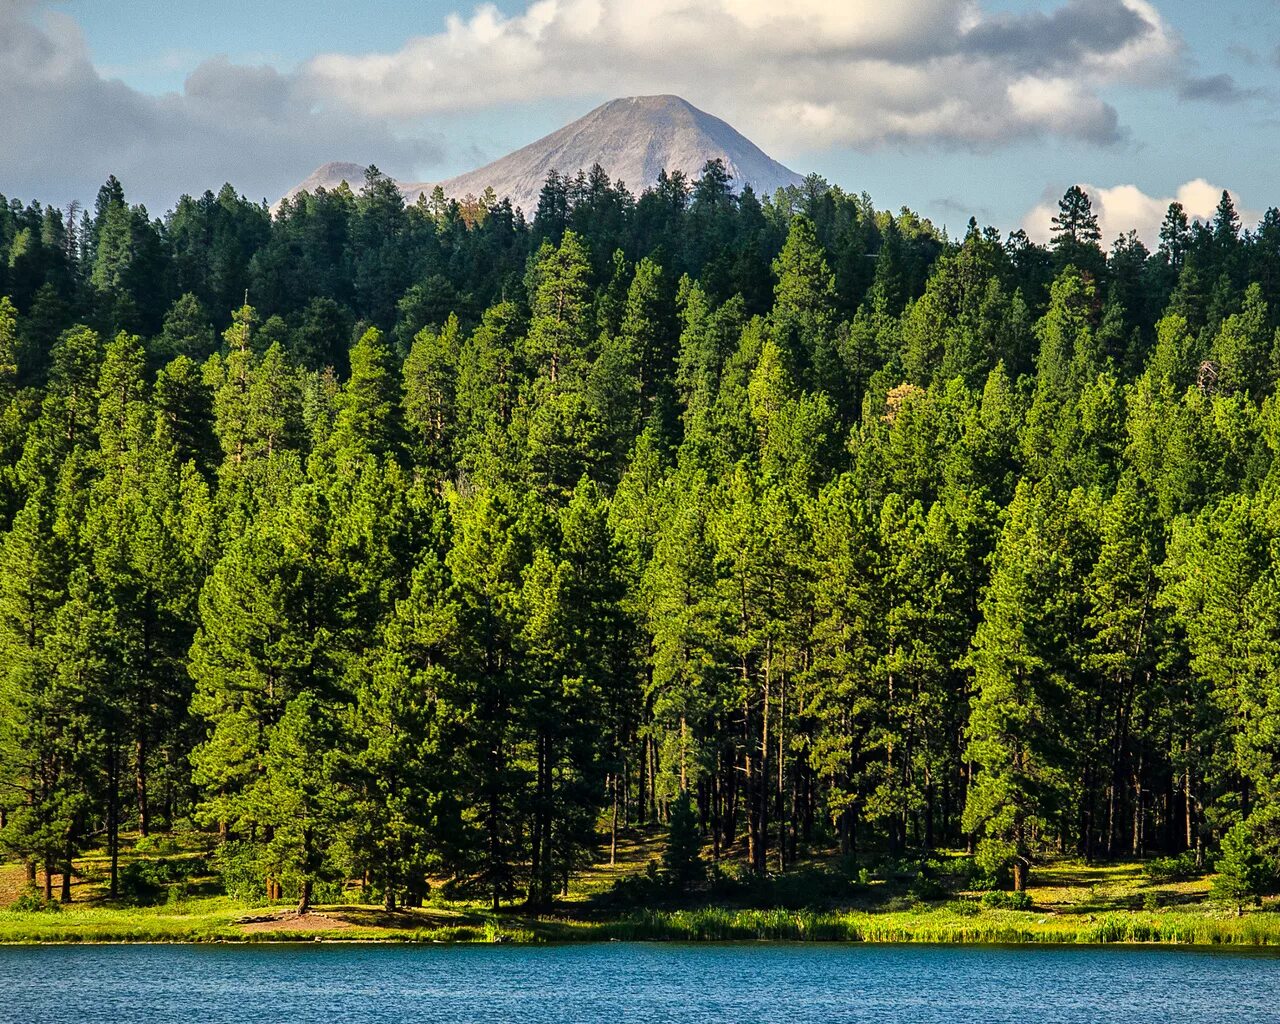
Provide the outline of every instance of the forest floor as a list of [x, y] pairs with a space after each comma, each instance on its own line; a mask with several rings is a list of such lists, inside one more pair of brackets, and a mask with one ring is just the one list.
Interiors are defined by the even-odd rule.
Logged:
[[[494, 914], [481, 903], [433, 897], [426, 907], [391, 911], [362, 902], [357, 887], [340, 894], [352, 901], [325, 903], [301, 917], [288, 905], [254, 905], [221, 895], [207, 859], [209, 836], [181, 834], [128, 843], [121, 860], [122, 878], [133, 879], [131, 900], [107, 899], [108, 861], [98, 850], [75, 862], [70, 903], [39, 907], [18, 864], [0, 865], [0, 942], [249, 941], [541, 942], [622, 940], [779, 940], [966, 943], [1151, 943], [1280, 945], [1280, 900], [1238, 912], [1209, 900], [1211, 877], [1159, 882], [1137, 861], [1100, 865], [1062, 858], [1039, 866], [1031, 874], [1029, 910], [991, 906], [951, 868], [963, 862], [958, 855], [936, 854], [925, 866], [930, 880], [911, 876], [912, 863], [887, 861], [859, 870], [818, 855], [764, 882], [747, 878], [729, 864], [708, 891], [675, 898], [654, 883], [647, 867], [661, 856], [662, 836], [638, 831], [620, 840], [614, 865], [604, 861], [573, 875], [567, 893], [548, 911], [536, 915], [517, 907]], [[55, 874], [53, 889], [56, 901], [62, 879]]]

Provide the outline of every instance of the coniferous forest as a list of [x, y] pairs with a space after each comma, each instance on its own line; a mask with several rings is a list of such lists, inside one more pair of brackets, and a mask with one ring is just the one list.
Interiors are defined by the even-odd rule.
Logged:
[[820, 180], [759, 198], [711, 162], [696, 181], [674, 174], [637, 196], [599, 171], [549, 179], [531, 219], [494, 198], [404, 202], [394, 183], [371, 167], [361, 188], [301, 193], [272, 211], [224, 186], [154, 218], [110, 178], [87, 211], [0, 201], [0, 845], [46, 886], [90, 845], [108, 850], [114, 895], [121, 834], [195, 828], [217, 837], [221, 864], [306, 907], [319, 885], [355, 878], [387, 906], [420, 904], [431, 885], [447, 884], [495, 904], [547, 905], [632, 824], [683, 820], [715, 860], [773, 873], [811, 852], [965, 848], [1020, 890], [1042, 857], [1065, 852], [1093, 861], [1155, 854], [1247, 860], [1256, 890], [1274, 885], [1280, 801], [1280, 211], [1245, 230], [1227, 194], [1207, 224], [1171, 205], [1154, 252], [1134, 235], [1104, 240], [1083, 189], [1066, 192], [1049, 246], [974, 223], [955, 239], [905, 209], [894, 215]]

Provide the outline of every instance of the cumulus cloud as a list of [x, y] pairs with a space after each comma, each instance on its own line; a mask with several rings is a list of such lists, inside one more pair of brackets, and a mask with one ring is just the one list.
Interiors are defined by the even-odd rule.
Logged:
[[1116, 87], [1153, 88], [1195, 99], [1232, 100], [1246, 95], [1229, 75], [1195, 76], [1185, 45], [1149, 0], [1052, 0], [1007, 11], [994, 10], [995, 0], [789, 0], [534, 0], [510, 15], [489, 3], [447, 18], [441, 31], [411, 39], [393, 53], [323, 53], [289, 70], [209, 59], [194, 66], [181, 91], [159, 96], [138, 92], [93, 65], [76, 22], [49, 0], [0, 0], [0, 109], [7, 111], [5, 145], [0, 148], [0, 187], [20, 195], [87, 198], [109, 172], [154, 206], [172, 203], [174, 186], [193, 190], [231, 180], [250, 195], [275, 197], [325, 160], [374, 161], [401, 175], [421, 174], [440, 158], [440, 137], [427, 129], [435, 117], [571, 97], [594, 101], [629, 94], [675, 92], [746, 129], [756, 141], [780, 154], [845, 147], [936, 145], [992, 150], [1017, 139], [1059, 137], [1106, 145], [1126, 138], [1126, 129], [1106, 95]]
[[[1189, 219], [1207, 221], [1211, 219], [1224, 190], [1200, 177], [1180, 185], [1173, 196], [1151, 196], [1132, 184], [1104, 187], [1082, 185], [1089, 196], [1106, 243], [1133, 229], [1150, 248], [1158, 242], [1160, 226], [1171, 202], [1180, 201]], [[1032, 239], [1042, 242], [1050, 241], [1052, 231], [1051, 219], [1058, 212], [1057, 199], [1046, 197], [1045, 201], [1035, 207], [1024, 217], [1022, 227]], [[1245, 225], [1256, 223], [1260, 215], [1241, 208], [1239, 197], [1232, 191], [1232, 198]]]
[[537, 0], [511, 16], [488, 4], [467, 17], [451, 16], [442, 32], [412, 39], [395, 53], [317, 55], [298, 74], [317, 101], [380, 117], [408, 118], [555, 97], [674, 91], [723, 115], [748, 121], [765, 145], [808, 147], [927, 141], [986, 148], [1020, 137], [1058, 134], [1107, 144], [1123, 136], [1115, 109], [1101, 97], [1101, 89], [1112, 84], [1170, 85], [1182, 74], [1183, 44], [1147, 0], [1067, 0], [1048, 12], [991, 13], [974, 0], [844, 0], [795, 0], [785, 5], [765, 0]]
[[143, 199], [156, 213], [173, 203], [179, 189], [215, 188], [228, 179], [253, 198], [276, 197], [298, 179], [299, 171], [345, 154], [358, 161], [406, 167], [431, 159], [437, 143], [399, 140], [384, 122], [374, 121], [345, 110], [321, 110], [296, 78], [269, 67], [237, 66], [221, 57], [203, 62], [189, 74], [182, 92], [150, 97], [101, 74], [91, 62], [83, 36], [73, 18], [28, 0], [0, 0], [0, 109], [6, 111], [4, 144], [0, 148], [0, 187], [11, 194], [53, 202], [91, 198], [108, 174], [117, 174], [134, 199]]
[[1260, 94], [1258, 90], [1241, 88], [1230, 74], [1222, 73], [1208, 76], [1186, 78], [1179, 87], [1178, 94], [1181, 99], [1225, 103], [1232, 103], [1256, 97]]

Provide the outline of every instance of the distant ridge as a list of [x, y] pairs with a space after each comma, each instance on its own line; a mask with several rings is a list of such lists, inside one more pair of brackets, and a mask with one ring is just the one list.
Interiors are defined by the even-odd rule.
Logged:
[[[552, 169], [568, 176], [599, 163], [614, 181], [621, 180], [636, 194], [655, 183], [661, 170], [681, 171], [693, 180], [709, 159], [723, 159], [738, 191], [748, 185], [759, 193], [771, 193], [777, 188], [800, 183], [803, 177], [773, 159], [724, 121], [697, 108], [675, 95], [629, 97], [612, 100], [547, 136], [477, 169], [440, 182], [399, 183], [402, 192], [410, 203], [439, 184], [448, 197], [480, 196], [488, 186], [532, 217], [543, 184]], [[352, 163], [326, 163], [288, 193], [335, 187], [345, 179], [356, 190], [362, 185], [364, 168]]]

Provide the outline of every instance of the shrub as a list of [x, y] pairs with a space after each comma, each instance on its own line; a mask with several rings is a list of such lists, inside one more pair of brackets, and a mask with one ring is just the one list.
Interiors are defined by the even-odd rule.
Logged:
[[166, 890], [175, 885], [182, 885], [185, 894], [188, 880], [193, 876], [209, 873], [209, 863], [202, 857], [184, 858], [136, 859], [124, 865], [119, 876], [120, 895], [124, 898], [141, 904], [159, 902]]
[[228, 841], [220, 846], [214, 856], [214, 866], [221, 880], [224, 892], [233, 898], [250, 903], [261, 903], [266, 901], [265, 875], [261, 862], [261, 849], [256, 845], [246, 841]]
[[769, 880], [767, 888], [762, 892], [762, 900], [772, 906], [793, 909], [799, 909], [848, 899], [855, 894], [860, 882], [847, 872], [835, 867], [819, 866], [806, 866]]
[[157, 902], [168, 880], [160, 862], [137, 860], [126, 864], [120, 869], [118, 880], [120, 896], [124, 899], [144, 904]]
[[1188, 851], [1176, 856], [1151, 858], [1144, 866], [1144, 874], [1153, 881], [1183, 881], [1197, 877], [1202, 873], [1196, 865], [1195, 856]]
[[47, 912], [57, 912], [61, 911], [61, 905], [55, 901], [46, 902], [40, 889], [34, 885], [27, 885], [11, 904], [9, 910], [22, 913]]
[[966, 899], [948, 900], [943, 909], [957, 916], [966, 917], [976, 916], [980, 911], [980, 907], [977, 901]]
[[949, 894], [947, 889], [940, 882], [921, 871], [916, 876], [909, 886], [909, 894], [916, 900], [927, 902], [935, 902], [946, 898]]
[[663, 868], [673, 887], [679, 892], [686, 892], [693, 884], [702, 882], [707, 870], [701, 856], [702, 841], [695, 813], [688, 792], [682, 792], [672, 805], [667, 845], [663, 855]]
[[887, 857], [874, 866], [873, 873], [885, 881], [905, 881], [909, 882], [922, 873], [931, 875], [942, 869], [942, 863], [935, 858]]
[[312, 901], [316, 904], [339, 904], [347, 901], [345, 881], [341, 879], [318, 879], [313, 882]]
[[180, 847], [176, 840], [171, 836], [160, 834], [152, 834], [139, 838], [134, 845], [134, 851], [141, 854], [162, 855], [175, 854], [180, 852]]
[[983, 894], [981, 902], [983, 906], [990, 909], [1006, 909], [1024, 911], [1032, 910], [1033, 902], [1028, 893], [1017, 891], [993, 890]]
[[1223, 836], [1220, 856], [1215, 865], [1218, 874], [1212, 883], [1212, 895], [1220, 901], [1236, 905], [1238, 911], [1247, 901], [1261, 907], [1263, 896], [1277, 889], [1277, 863], [1259, 849], [1255, 833], [1247, 822], [1238, 822]]

